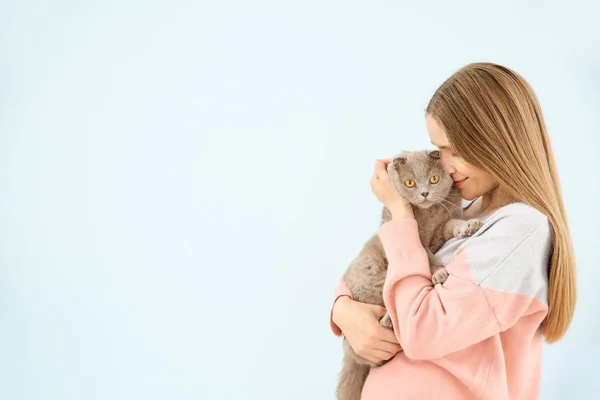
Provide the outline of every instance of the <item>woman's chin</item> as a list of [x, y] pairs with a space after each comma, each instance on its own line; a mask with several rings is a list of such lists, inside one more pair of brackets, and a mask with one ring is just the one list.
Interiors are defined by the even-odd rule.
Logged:
[[478, 196], [473, 194], [466, 190], [460, 189], [459, 190], [460, 195], [464, 200], [469, 201], [471, 201], [477, 198]]

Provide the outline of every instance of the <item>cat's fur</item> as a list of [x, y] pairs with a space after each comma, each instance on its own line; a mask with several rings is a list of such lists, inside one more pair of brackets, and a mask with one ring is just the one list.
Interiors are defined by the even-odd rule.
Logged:
[[[387, 168], [390, 181], [403, 197], [407, 199], [412, 206], [418, 226], [421, 241], [428, 254], [433, 284], [443, 283], [448, 276], [446, 269], [434, 254], [449, 238], [470, 236], [482, 226], [480, 220], [462, 220], [461, 197], [450, 176], [443, 171], [440, 162], [440, 152], [435, 150], [402, 151], [392, 159]], [[370, 238], [356, 258], [351, 263], [344, 275], [344, 280], [356, 301], [384, 306], [382, 295], [388, 264], [384, 250], [377, 234]], [[383, 365], [386, 361], [374, 364], [358, 356], [344, 337], [344, 358], [337, 389], [338, 400], [359, 400], [364, 382], [371, 367]], [[391, 221], [391, 212], [384, 206], [381, 217], [381, 224]], [[392, 329], [391, 321], [387, 313], [380, 322], [384, 327]], [[404, 183], [409, 179], [415, 182], [414, 188], [407, 187]], [[439, 176], [439, 181], [433, 185], [430, 181], [431, 176]], [[423, 197], [423, 192], [428, 192], [427, 198]]]

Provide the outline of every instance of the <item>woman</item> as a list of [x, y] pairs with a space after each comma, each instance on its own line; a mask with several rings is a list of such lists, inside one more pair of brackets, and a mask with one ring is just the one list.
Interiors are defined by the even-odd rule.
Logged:
[[[558, 341], [567, 331], [574, 312], [576, 295], [575, 260], [553, 155], [539, 103], [532, 89], [521, 76], [506, 67], [489, 63], [474, 63], [461, 68], [437, 89], [426, 110], [426, 124], [432, 144], [440, 149], [443, 168], [454, 180], [464, 199], [473, 201], [465, 212], [467, 217], [481, 219], [485, 224], [473, 237], [450, 239], [437, 254], [450, 272], [446, 282], [433, 287], [426, 253], [420, 241], [412, 209], [391, 186], [385, 169], [387, 161], [377, 161], [371, 184], [372, 192], [392, 212], [392, 220], [382, 225], [378, 232], [389, 262], [383, 294], [386, 308], [356, 302], [342, 280], [337, 288], [331, 312], [331, 327], [336, 336], [344, 335], [357, 354], [374, 362], [394, 358], [382, 366], [371, 370], [362, 391], [362, 400], [407, 399], [537, 399], [539, 395], [543, 337], [548, 344]], [[377, 320], [388, 311], [394, 327], [394, 332], [380, 327]]]

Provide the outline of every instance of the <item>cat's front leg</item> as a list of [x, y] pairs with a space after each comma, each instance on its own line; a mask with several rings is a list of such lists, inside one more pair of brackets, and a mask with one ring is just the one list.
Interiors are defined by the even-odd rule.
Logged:
[[473, 219], [465, 221], [461, 221], [453, 227], [453, 233], [455, 237], [463, 238], [464, 237], [469, 237], [473, 235], [483, 226], [483, 222], [477, 219]]
[[443, 284], [447, 279], [449, 275], [448, 270], [444, 267], [440, 267], [432, 273], [432, 282], [434, 286], [438, 284]]
[[427, 254], [429, 259], [430, 271], [432, 275], [432, 283], [435, 285], [440, 284], [445, 282], [449, 275], [446, 269], [439, 259], [436, 257], [430, 249], [426, 249]]
[[381, 326], [391, 329], [393, 329], [393, 325], [389, 313], [386, 313], [379, 321]]
[[[467, 220], [455, 219], [451, 219], [445, 223], [442, 233], [443, 238], [443, 242], [456, 237], [470, 237], [476, 232], [483, 226], [482, 222], [476, 219]], [[438, 244], [439, 241], [435, 243]]]

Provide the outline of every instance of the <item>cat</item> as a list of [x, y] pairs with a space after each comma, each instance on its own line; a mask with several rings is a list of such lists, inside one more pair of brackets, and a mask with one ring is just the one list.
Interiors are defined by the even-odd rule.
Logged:
[[[387, 167], [389, 178], [396, 190], [411, 204], [418, 227], [420, 238], [428, 256], [433, 285], [444, 283], [448, 276], [448, 271], [434, 254], [446, 241], [454, 237], [470, 237], [483, 225], [478, 219], [466, 220], [462, 218], [462, 201], [459, 192], [452, 179], [442, 168], [440, 161], [440, 152], [436, 150], [402, 151], [392, 158]], [[384, 306], [382, 293], [388, 265], [384, 250], [376, 233], [366, 243], [358, 255], [351, 263], [344, 274], [344, 280], [356, 301]], [[357, 355], [344, 337], [344, 357], [337, 388], [337, 400], [360, 400], [363, 385], [371, 367], [383, 365], [386, 361], [375, 364]], [[381, 215], [381, 225], [391, 220], [391, 212], [384, 206]], [[393, 330], [389, 315], [387, 314], [379, 321], [382, 326]]]

